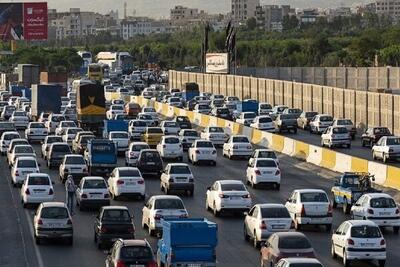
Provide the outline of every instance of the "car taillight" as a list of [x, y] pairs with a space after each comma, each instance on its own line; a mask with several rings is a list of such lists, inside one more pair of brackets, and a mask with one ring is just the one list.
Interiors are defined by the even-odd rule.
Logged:
[[160, 220], [163, 216], [160, 214], [155, 214], [154, 217], [155, 220]]
[[306, 216], [306, 213], [305, 208], [303, 203], [302, 205], [301, 211], [301, 215], [302, 217]]
[[110, 198], [110, 195], [107, 193], [105, 193], [104, 196], [104, 198]]
[[37, 221], [38, 225], [42, 225], [43, 223], [41, 219], [40, 219]]
[[221, 198], [227, 198], [230, 196], [225, 195], [222, 193], [220, 193], [219, 196]]
[[396, 209], [395, 213], [398, 214], [400, 213], [399, 209]]
[[174, 183], [174, 179], [173, 178], [169, 178], [169, 183]]
[[87, 168], [83, 168], [83, 172], [86, 173], [88, 172], [88, 169]]
[[152, 261], [152, 262], [147, 263], [147, 267], [157, 267], [157, 266], [156, 262]]
[[275, 176], [280, 175], [281, 172], [280, 169], [277, 169], [275, 173]]
[[81, 196], [81, 198], [85, 198], [84, 199], [88, 198], [87, 194], [83, 193]]
[[382, 246], [384, 246], [386, 243], [384, 239], [381, 239], [380, 244]]
[[250, 194], [245, 194], [247, 195], [243, 195], [242, 198], [251, 198]]
[[128, 229], [128, 233], [132, 234], [132, 233], [136, 232], [135, 231], [134, 227], [129, 227]]
[[179, 148], [182, 148], [182, 146], [183, 145], [179, 144]]
[[138, 180], [137, 183], [140, 184], [144, 184], [144, 180]]
[[393, 152], [394, 150], [390, 148], [389, 151], [389, 152]]
[[261, 171], [257, 169], [255, 169], [255, 174], [257, 175], [261, 175]]
[[350, 245], [354, 245], [354, 241], [351, 239], [347, 239], [347, 244]]
[[218, 151], [214, 150], [213, 149], [212, 154], [216, 154], [217, 152]]
[[101, 234], [102, 232], [103, 234], [107, 232], [107, 228], [105, 226], [101, 226], [99, 230]]
[[124, 261], [120, 260], [118, 260], [116, 266], [117, 267], [126, 267], [126, 265]]
[[294, 221], [291, 221], [291, 224], [290, 229], [295, 229], [295, 225]]
[[200, 151], [199, 150], [195, 150], [196, 155], [197, 154], [200, 154]]
[[135, 155], [135, 153], [134, 152], [130, 152], [129, 154], [131, 157]]
[[72, 225], [72, 220], [70, 219], [67, 220], [67, 225]]
[[368, 214], [374, 214], [374, 211], [371, 209], [369, 209], [367, 210]]
[[163, 145], [163, 148], [166, 148], [166, 145]]
[[233, 149], [238, 149], [238, 146], [237, 145], [233, 145]]
[[124, 182], [123, 180], [117, 180], [117, 185], [121, 185], [125, 183]]
[[194, 178], [189, 178], [189, 182], [193, 183], [194, 182]]
[[249, 145], [248, 144], [247, 149], [252, 149], [252, 147], [253, 146]]
[[26, 195], [30, 195], [30, 193], [29, 189], [26, 189], [25, 192]]
[[266, 225], [265, 221], [262, 221], [259, 226], [261, 228], [259, 229], [266, 230], [267, 229], [267, 225]]
[[17, 176], [19, 176], [19, 173], [17, 169], [15, 172], [16, 177]]
[[50, 188], [49, 191], [50, 192], [47, 194], [52, 195], [54, 194], [53, 189]]

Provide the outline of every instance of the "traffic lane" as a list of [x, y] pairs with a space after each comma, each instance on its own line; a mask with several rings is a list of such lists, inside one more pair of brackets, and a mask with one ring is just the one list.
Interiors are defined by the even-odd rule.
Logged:
[[[369, 160], [370, 161], [374, 161], [372, 158], [372, 153], [371, 148], [367, 147], [361, 147], [361, 139], [356, 137], [356, 139], [352, 140], [350, 149], [342, 147], [336, 147], [332, 149], [335, 151], [357, 157]], [[297, 134], [289, 133], [281, 133], [286, 137], [288, 137], [296, 140], [305, 142], [309, 144], [317, 146], [321, 146], [321, 135], [317, 134], [310, 134], [310, 132], [298, 128]], [[396, 161], [391, 161], [386, 164], [393, 166], [400, 167], [400, 162]], [[378, 161], [376, 162], [382, 163], [382, 161]]]

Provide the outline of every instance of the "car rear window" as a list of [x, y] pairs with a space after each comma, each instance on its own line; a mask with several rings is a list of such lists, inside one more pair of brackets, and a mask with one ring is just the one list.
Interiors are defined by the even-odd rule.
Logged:
[[132, 151], [139, 151], [143, 149], [149, 149], [149, 146], [147, 145], [142, 144], [144, 145], [132, 145]]
[[29, 126], [29, 128], [45, 128], [45, 127], [44, 123], [31, 123]]
[[141, 127], [146, 127], [147, 125], [148, 124], [144, 121], [135, 121], [131, 124], [134, 126]]
[[140, 172], [138, 170], [134, 169], [120, 169], [119, 172], [119, 176], [122, 177], [140, 177]]
[[300, 236], [287, 236], [279, 238], [279, 248], [284, 249], [306, 249], [311, 248], [311, 245], [307, 238]]
[[147, 131], [149, 133], [162, 134], [163, 132], [161, 128], [148, 128]]
[[186, 117], [176, 117], [176, 120], [179, 122], [189, 122], [190, 120]]
[[351, 125], [353, 124], [351, 120], [347, 119], [343, 119], [341, 120], [337, 120], [337, 124], [340, 125]]
[[259, 118], [259, 123], [268, 123], [272, 122], [272, 119], [269, 117], [261, 117], [263, 118]]
[[322, 267], [324, 266], [319, 263], [290, 263], [290, 267]]
[[73, 122], [61, 122], [61, 127], [65, 127], [63, 128], [70, 127], [76, 127], [76, 124]]
[[221, 190], [224, 191], [246, 191], [246, 189], [243, 184], [238, 184], [234, 183], [236, 184], [221, 184]]
[[53, 152], [62, 153], [71, 153], [70, 147], [67, 145], [54, 145], [52, 149]]
[[47, 140], [47, 144], [49, 144], [57, 142], [63, 142], [62, 137], [56, 136], [52, 137], [48, 137]]
[[125, 139], [129, 138], [128, 134], [126, 133], [111, 133], [111, 138], [127, 138]]
[[112, 105], [112, 110], [122, 110], [125, 108], [121, 105], [114, 105], [113, 107]]
[[286, 120], [295, 119], [297, 116], [294, 114], [281, 114], [280, 117], [281, 120]]
[[260, 109], [272, 109], [272, 106], [269, 104], [260, 104], [259, 108], [260, 106]]
[[141, 119], [146, 120], [152, 120], [152, 116], [147, 114], [142, 114], [138, 117]]
[[353, 226], [351, 229], [351, 237], [358, 238], [379, 238], [381, 237], [381, 233], [378, 227], [374, 226], [360, 225], [362, 226]]
[[90, 136], [90, 135], [88, 136], [82, 136], [80, 139], [80, 143], [83, 144], [87, 144], [89, 140], [91, 140], [95, 138], [95, 136]]
[[80, 128], [73, 128], [71, 129], [72, 128], [68, 129], [67, 128], [68, 134], [75, 134], [79, 132], [84, 131]]
[[30, 176], [28, 181], [28, 185], [50, 185], [50, 181], [48, 177], [46, 176], [32, 176], [34, 177]]
[[20, 135], [18, 134], [6, 134], [8, 135], [4, 135], [4, 140], [10, 140], [18, 138], [20, 138]]
[[197, 132], [194, 130], [192, 131], [184, 131], [184, 134], [182, 135], [187, 136], [198, 137], [199, 136]]
[[83, 188], [88, 189], [102, 189], [107, 188], [106, 184], [105, 184], [104, 180], [100, 179], [95, 179], [97, 180], [85, 180], [84, 185], [83, 183]]
[[67, 157], [65, 161], [66, 164], [70, 164], [85, 165], [85, 161], [83, 157], [79, 157], [75, 156], [73, 157]]
[[60, 122], [65, 120], [65, 117], [63, 116], [52, 116], [52, 117], [51, 121], [56, 122]]
[[165, 122], [164, 125], [166, 127], [179, 127], [177, 123], [175, 122]]
[[44, 207], [46, 208], [42, 208], [40, 217], [44, 219], [65, 219], [69, 218], [67, 209], [64, 207]]
[[26, 168], [36, 168], [37, 166], [37, 164], [35, 160], [19, 160], [17, 166], [17, 167]]
[[320, 121], [333, 121], [333, 117], [329, 116], [321, 116], [320, 119]]
[[157, 199], [155, 202], [154, 210], [155, 209], [185, 209], [181, 200], [177, 199]]
[[233, 137], [232, 141], [234, 142], [232, 143], [249, 143], [249, 142], [248, 138], [243, 136], [244, 137]]
[[214, 147], [212, 143], [212, 142], [201, 141], [196, 143], [196, 147], [212, 148]]
[[277, 158], [276, 154], [272, 151], [260, 151], [258, 155], [258, 158], [271, 158], [275, 159]]
[[256, 114], [254, 113], [244, 113], [243, 116], [245, 119], [254, 119], [256, 116]]
[[266, 208], [261, 208], [261, 214], [262, 218], [290, 218], [290, 215], [288, 211], [285, 207], [270, 207]]
[[165, 138], [165, 143], [168, 144], [177, 144], [179, 143], [179, 139], [177, 138]]
[[159, 154], [160, 153], [153, 151], [155, 152], [148, 152], [142, 153], [141, 157], [141, 161], [152, 161], [152, 162], [156, 161], [160, 161], [161, 159], [161, 158]]
[[224, 132], [223, 128], [219, 127], [210, 127], [209, 130], [209, 132], [214, 133], [224, 133]]
[[33, 148], [29, 146], [16, 146], [14, 150], [15, 153], [33, 153]]
[[147, 259], [152, 259], [153, 257], [153, 255], [151, 249], [147, 247], [143, 246], [125, 246], [121, 248], [120, 256], [124, 259], [138, 259], [142, 260]]
[[131, 217], [128, 211], [126, 210], [118, 209], [114, 209], [116, 210], [107, 210], [103, 211], [102, 221], [115, 222], [129, 222], [131, 221]]
[[374, 198], [370, 200], [370, 206], [373, 208], [396, 208], [396, 204], [394, 200], [391, 198], [384, 197], [380, 197], [378, 198]]
[[308, 192], [306, 193], [302, 193], [300, 194], [301, 202], [327, 202], [329, 201], [325, 193], [317, 192]]
[[188, 166], [174, 166], [174, 165], [170, 167], [170, 173], [173, 174], [191, 174], [191, 172]]
[[390, 133], [389, 129], [385, 127], [380, 127], [382, 128], [374, 128], [374, 134], [390, 134]]
[[333, 129], [333, 133], [336, 134], [343, 134], [348, 133], [348, 130], [344, 127], [334, 127]]
[[277, 167], [277, 165], [275, 161], [273, 160], [257, 160], [256, 167]]

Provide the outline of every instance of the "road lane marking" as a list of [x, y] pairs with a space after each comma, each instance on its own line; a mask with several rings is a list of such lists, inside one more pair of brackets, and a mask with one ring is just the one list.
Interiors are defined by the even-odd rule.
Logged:
[[37, 258], [38, 264], [39, 267], [44, 267], [43, 260], [39, 250], [38, 246], [33, 238], [34, 237], [33, 226], [32, 220], [30, 215], [27, 209], [25, 209], [25, 214], [29, 225], [28, 227], [32, 238], [34, 249], [35, 247], [35, 253]]

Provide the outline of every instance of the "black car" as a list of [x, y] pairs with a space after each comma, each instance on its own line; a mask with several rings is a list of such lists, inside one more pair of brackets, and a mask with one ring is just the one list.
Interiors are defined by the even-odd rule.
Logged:
[[188, 117], [186, 116], [177, 116], [175, 119], [176, 123], [177, 122], [181, 129], [192, 129], [192, 126], [190, 121]]
[[157, 265], [152, 248], [151, 247], [147, 240], [128, 240], [118, 239], [110, 250], [107, 257], [105, 261], [105, 266], [111, 267], [124, 266], [137, 266], [156, 267]]
[[163, 163], [160, 155], [158, 151], [154, 149], [144, 149], [140, 151], [137, 162], [137, 167], [141, 172], [142, 175], [153, 175], [160, 176], [163, 170]]
[[388, 136], [392, 136], [392, 134], [388, 128], [386, 127], [369, 127], [362, 136], [361, 138], [362, 140], [362, 147], [369, 146], [371, 147], [378, 142], [381, 137]]
[[216, 107], [218, 108], [214, 108], [211, 112], [211, 115], [216, 117], [228, 120], [233, 120], [231, 113], [229, 109], [225, 107]]
[[124, 206], [106, 206], [101, 208], [98, 215], [96, 216], [94, 224], [94, 241], [99, 249], [101, 249], [104, 247], [110, 247], [118, 238], [127, 239], [135, 239], [135, 229], [133, 221], [133, 217], [129, 212], [128, 208]]

